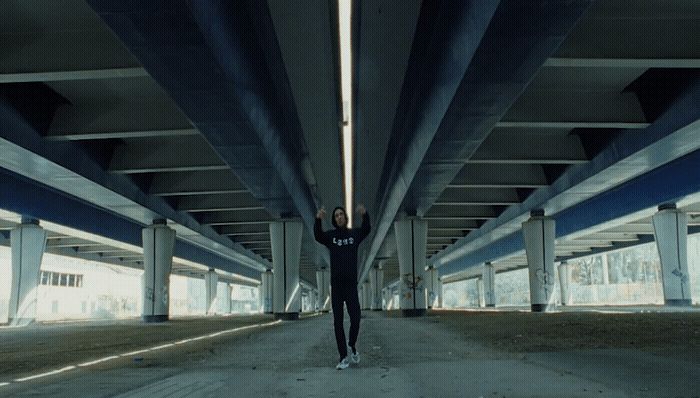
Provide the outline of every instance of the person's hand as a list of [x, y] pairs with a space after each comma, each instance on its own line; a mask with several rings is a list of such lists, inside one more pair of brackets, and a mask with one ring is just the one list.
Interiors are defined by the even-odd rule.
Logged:
[[323, 207], [321, 207], [318, 211], [316, 215], [316, 218], [319, 219], [323, 219], [325, 217], [326, 213], [325, 208]]
[[364, 216], [365, 213], [366, 215], [366, 210], [364, 206], [361, 204], [359, 204], [356, 208], [356, 212], [362, 216]]

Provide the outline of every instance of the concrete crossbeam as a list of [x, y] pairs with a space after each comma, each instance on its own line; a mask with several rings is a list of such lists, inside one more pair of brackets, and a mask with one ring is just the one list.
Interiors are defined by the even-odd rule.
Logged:
[[143, 139], [129, 142], [116, 148], [109, 167], [110, 172], [122, 174], [126, 174], [186, 171], [225, 170], [229, 168], [211, 148], [207, 142], [200, 136], [186, 136], [168, 140], [158, 139]]
[[[214, 172], [195, 172], [173, 173], [158, 174], [153, 177], [148, 193], [157, 196], [172, 196], [225, 195], [238, 195], [248, 193], [248, 190], [238, 181], [230, 170], [223, 170]], [[195, 207], [195, 203], [199, 203], [200, 199], [193, 199], [189, 201], [182, 202], [184, 206]]]
[[39, 71], [15, 73], [0, 73], [0, 84], [7, 83], [51, 82], [62, 81], [83, 80], [112, 79], [142, 77], [149, 76], [147, 72], [141, 67], [126, 67], [124, 68], [94, 69], [90, 70], [52, 71]]

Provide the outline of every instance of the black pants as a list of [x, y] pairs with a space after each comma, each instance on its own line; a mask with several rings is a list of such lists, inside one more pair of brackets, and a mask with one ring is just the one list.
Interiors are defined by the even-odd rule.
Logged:
[[[334, 328], [338, 351], [341, 359], [347, 356], [347, 344], [354, 347], [358, 337], [359, 332], [360, 318], [361, 313], [357, 288], [353, 282], [352, 286], [347, 287], [339, 286], [333, 286], [331, 290], [332, 307], [334, 319]], [[351, 324], [349, 334], [349, 340], [346, 344], [344, 328], [344, 316], [343, 303], [346, 303]]]

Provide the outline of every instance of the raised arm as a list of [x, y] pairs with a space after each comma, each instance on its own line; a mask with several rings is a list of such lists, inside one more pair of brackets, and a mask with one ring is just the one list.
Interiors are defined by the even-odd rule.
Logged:
[[371, 227], [368, 212], [367, 214], [366, 210], [363, 205], [358, 205], [357, 209], [357, 213], [362, 216], [362, 222], [358, 234], [358, 244], [367, 237], [371, 229]]
[[327, 234], [323, 231], [322, 224], [322, 220], [325, 215], [325, 209], [321, 208], [318, 212], [315, 220], [314, 229], [314, 236], [316, 241], [326, 246], [330, 246], [330, 240]]

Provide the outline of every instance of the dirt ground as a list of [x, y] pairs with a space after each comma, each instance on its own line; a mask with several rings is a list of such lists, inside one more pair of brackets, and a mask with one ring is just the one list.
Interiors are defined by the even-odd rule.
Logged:
[[138, 320], [114, 321], [53, 324], [35, 324], [22, 328], [0, 328], [0, 373], [3, 379], [15, 376], [26, 375], [102, 358], [109, 355], [120, 354], [198, 336], [248, 325], [273, 321], [272, 315], [251, 315], [216, 317], [176, 318], [164, 323], [145, 324]]
[[647, 312], [643, 313], [606, 313], [584, 312], [541, 313], [519, 312], [469, 312], [443, 311], [430, 311], [429, 316], [433, 317], [435, 322], [439, 322], [461, 333], [466, 339], [500, 351], [520, 353], [565, 351], [574, 350], [627, 348], [685, 360], [700, 364], [700, 312], [664, 313]]

